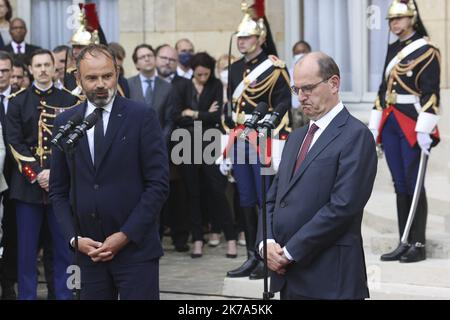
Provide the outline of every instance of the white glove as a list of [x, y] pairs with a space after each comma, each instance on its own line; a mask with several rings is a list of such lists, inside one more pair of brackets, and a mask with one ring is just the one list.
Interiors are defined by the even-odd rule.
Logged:
[[423, 152], [427, 155], [429, 155], [432, 141], [430, 134], [422, 132], [417, 132], [417, 141], [419, 146]]
[[231, 170], [232, 168], [232, 164], [230, 159], [228, 158], [226, 158], [221, 164], [220, 162], [219, 169], [222, 174], [222, 175], [227, 176]]
[[377, 140], [379, 133], [377, 129], [370, 129], [370, 130], [373, 135], [375, 142], [376, 144], [377, 142]]

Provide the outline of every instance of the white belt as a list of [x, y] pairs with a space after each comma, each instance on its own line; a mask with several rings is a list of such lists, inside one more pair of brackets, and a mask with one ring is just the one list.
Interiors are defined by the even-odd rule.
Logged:
[[[259, 123], [263, 123], [264, 121], [269, 119], [271, 115], [271, 113], [267, 113], [262, 119], [257, 122]], [[232, 118], [235, 123], [237, 123], [237, 113], [233, 112], [232, 113]], [[244, 122], [251, 119], [252, 117], [252, 115], [245, 114], [244, 117]], [[240, 122], [239, 124], [241, 124]]]
[[420, 100], [418, 96], [407, 94], [397, 94], [396, 97], [396, 104], [415, 104], [420, 102]]
[[[232, 118], [235, 123], [237, 123], [237, 115], [238, 117], [237, 113], [233, 112], [232, 113]], [[244, 121], [250, 120], [252, 116], [252, 115], [245, 114], [244, 117]], [[242, 114], [241, 117], [243, 116]]]

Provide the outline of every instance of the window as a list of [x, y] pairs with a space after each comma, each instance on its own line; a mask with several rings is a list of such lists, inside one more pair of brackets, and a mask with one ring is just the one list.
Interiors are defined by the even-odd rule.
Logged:
[[[314, 51], [322, 51], [333, 57], [340, 67], [342, 80], [341, 89], [341, 96], [346, 106], [350, 108], [353, 113], [358, 113], [359, 118], [363, 120], [367, 119], [380, 83], [386, 55], [388, 40], [395, 41], [394, 36], [389, 37], [388, 24], [385, 18], [391, 1], [387, 0], [301, 0], [300, 2], [285, 0], [285, 12], [300, 12], [298, 20], [287, 14], [286, 32], [288, 41], [293, 42], [285, 44], [288, 49], [295, 41], [293, 35], [303, 34], [303, 39], [310, 43]], [[299, 31], [293, 32], [289, 29], [296, 29]]]
[[[73, 33], [73, 18], [74, 9], [72, 0], [27, 0], [31, 2], [31, 21], [29, 31], [31, 34], [31, 43], [50, 50], [59, 45], [68, 44]], [[84, 2], [94, 2], [97, 6], [97, 12], [99, 16], [100, 22], [108, 42], [117, 41], [119, 37], [118, 0], [94, 0]]]
[[350, 0], [341, 0], [337, 1], [331, 0], [304, 0], [304, 39], [309, 42], [314, 51], [321, 51], [333, 57], [340, 68], [342, 81], [341, 90], [345, 92], [353, 92], [352, 79], [352, 70], [351, 55], [349, 52], [351, 39], [350, 32], [351, 17], [349, 11]]

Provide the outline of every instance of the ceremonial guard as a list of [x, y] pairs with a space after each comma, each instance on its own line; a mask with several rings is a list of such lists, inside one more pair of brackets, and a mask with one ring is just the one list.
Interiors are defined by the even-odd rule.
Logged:
[[412, 223], [407, 239], [401, 242], [395, 250], [380, 257], [384, 261], [416, 262], [426, 259], [425, 244], [426, 239], [425, 235], [427, 215], [427, 201], [424, 187], [418, 176], [425, 172], [427, 158], [431, 148], [439, 142], [438, 122], [440, 77], [440, 51], [430, 43], [427, 32], [421, 21], [415, 1], [409, 0], [396, 0], [390, 5], [388, 15], [390, 31], [398, 37], [397, 41], [389, 45], [382, 80], [370, 121], [369, 126], [377, 142], [382, 144], [394, 184], [397, 201], [397, 209], [399, 233], [401, 238], [406, 228], [415, 189], [417, 188], [417, 207], [414, 214], [414, 206], [411, 211]]
[[[290, 107], [291, 96], [289, 76], [284, 62], [267, 52], [273, 53], [275, 46], [271, 43], [266, 43], [266, 39], [271, 40], [270, 31], [264, 17], [264, 1], [255, 1], [254, 5], [250, 7], [243, 1], [242, 8], [244, 17], [238, 28], [237, 37], [238, 48], [243, 57], [231, 65], [229, 79], [229, 96], [232, 96], [232, 112], [227, 112], [228, 121], [224, 121], [231, 128], [230, 135], [231, 142], [237, 142], [236, 132], [242, 131], [245, 121], [250, 119], [258, 103], [263, 102], [268, 103], [270, 113], [276, 109], [280, 116], [280, 125], [274, 130], [275, 136], [285, 139], [290, 130], [288, 111]], [[250, 276], [250, 280], [263, 278], [263, 263], [258, 259], [259, 255], [255, 251], [258, 214], [257, 207], [261, 208], [262, 201], [261, 186], [261, 166], [259, 156], [256, 164], [249, 163], [248, 159], [257, 151], [254, 144], [246, 142], [243, 150], [239, 150], [239, 147], [234, 148], [233, 174], [237, 184], [243, 214], [248, 258], [239, 268], [227, 272], [227, 277], [245, 277]], [[242, 156], [236, 157], [236, 152], [245, 153], [245, 164], [237, 163]]]
[[64, 240], [48, 197], [48, 181], [50, 173], [51, 141], [54, 119], [60, 113], [77, 104], [76, 97], [66, 92], [55, 88], [52, 80], [54, 72], [54, 59], [52, 53], [47, 50], [38, 50], [31, 55], [31, 62], [30, 69], [35, 80], [32, 86], [17, 93], [9, 102], [8, 112], [6, 118], [6, 135], [9, 148], [16, 165], [11, 174], [10, 198], [16, 201], [16, 209], [18, 244], [18, 299], [36, 299], [37, 283], [37, 270], [36, 265], [39, 239], [42, 223], [46, 217], [52, 238], [55, 293], [57, 299], [69, 299], [73, 296], [66, 283], [67, 278], [66, 269], [71, 261], [71, 253], [68, 245]]
[[[72, 52], [75, 62], [81, 50], [91, 44], [102, 44], [107, 45], [107, 41], [100, 25], [98, 16], [96, 10], [96, 5], [93, 3], [83, 4], [79, 3], [80, 11], [78, 19], [79, 27], [73, 35], [70, 41], [72, 48]], [[64, 88], [80, 98], [84, 100], [85, 98], [81, 92], [81, 87], [77, 86], [75, 73], [76, 74], [77, 70], [75, 67], [67, 68], [64, 80]], [[120, 74], [117, 89], [119, 94], [123, 97], [130, 97], [129, 88], [126, 79]]]

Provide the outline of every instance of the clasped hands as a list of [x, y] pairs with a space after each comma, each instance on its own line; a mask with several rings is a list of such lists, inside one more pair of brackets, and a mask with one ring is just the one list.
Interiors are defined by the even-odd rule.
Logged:
[[106, 262], [112, 260], [129, 241], [128, 237], [122, 232], [117, 232], [107, 237], [103, 243], [101, 242], [95, 241], [89, 238], [85, 237], [78, 239], [78, 243], [79, 251], [89, 256], [93, 262]]
[[286, 272], [286, 268], [292, 261], [289, 260], [285, 255], [282, 247], [277, 243], [268, 243], [267, 246], [267, 258], [268, 268], [273, 271], [280, 275], [284, 275]]

